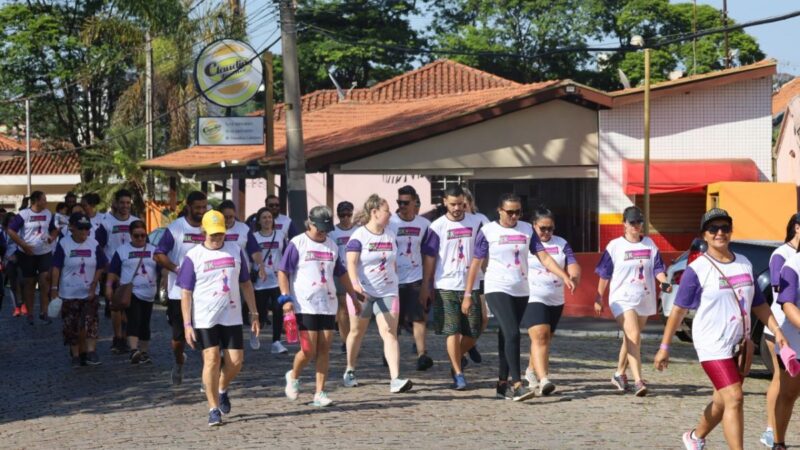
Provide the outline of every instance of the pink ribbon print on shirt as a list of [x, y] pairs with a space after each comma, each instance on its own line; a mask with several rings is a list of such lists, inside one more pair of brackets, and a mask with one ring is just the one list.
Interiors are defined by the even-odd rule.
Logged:
[[[219, 270], [222, 270], [221, 285], [221, 293], [226, 294], [230, 293], [229, 278], [229, 269], [235, 268], [235, 258], [228, 256], [226, 257], [219, 258], [208, 261], [204, 265], [204, 272]], [[231, 298], [229, 303], [234, 304], [234, 299]], [[215, 296], [219, 292], [214, 292]]]
[[81, 258], [78, 273], [86, 285], [91, 284], [87, 276], [86, 269], [85, 258], [92, 258], [92, 250], [88, 249], [74, 249], [70, 251], [70, 258]]
[[47, 221], [47, 217], [44, 215], [35, 215], [30, 217], [29, 222], [35, 222], [35, 227], [33, 230], [33, 238], [36, 239], [40, 238], [43, 232], [42, 224]]
[[[327, 286], [328, 282], [326, 275], [327, 264], [331, 264], [334, 260], [333, 253], [328, 251], [319, 251], [311, 250], [306, 252], [305, 257], [305, 261], [319, 261], [319, 266], [320, 278], [319, 282], [312, 283], [312, 286], [317, 286], [318, 284]], [[329, 297], [334, 295], [328, 290]]]
[[[419, 227], [399, 227], [397, 233], [398, 238], [406, 237], [406, 243], [405, 248], [399, 255], [408, 259], [412, 267], [419, 267], [419, 261], [414, 260], [414, 254], [412, 249], [413, 245], [412, 238], [420, 236], [421, 230]], [[398, 241], [398, 248], [401, 247], [400, 241]]]
[[[527, 236], [519, 234], [513, 234], [511, 235], [501, 235], [498, 241], [498, 245], [514, 245], [514, 257], [513, 266], [515, 270], [519, 271], [523, 279], [527, 278], [526, 272], [522, 266], [521, 262], [521, 249], [527, 248], [528, 242]], [[506, 268], [508, 269], [512, 267], [512, 263], [507, 263]]]
[[112, 228], [112, 234], [120, 234], [120, 239], [121, 245], [125, 245], [125, 236], [129, 233], [130, 229], [130, 225], [114, 225]]
[[467, 267], [466, 256], [464, 252], [464, 239], [472, 237], [473, 231], [471, 227], [465, 227], [461, 228], [455, 228], [447, 231], [447, 240], [458, 239], [457, 248], [457, 253], [451, 260], [451, 262], [455, 262], [457, 267]]
[[648, 292], [645, 274], [645, 261], [650, 260], [651, 256], [651, 249], [639, 249], [635, 250], [624, 251], [624, 261], [638, 260], [638, 266], [633, 278], [630, 281], [630, 283], [637, 283], [642, 285], [645, 292]]
[[141, 258], [146, 259], [151, 258], [151, 251], [130, 251], [128, 258], [131, 260], [137, 260], [136, 262], [140, 267], [139, 272], [144, 279], [151, 285], [155, 284], [155, 280], [150, 277], [147, 271], [144, 261], [140, 265], [137, 261]]
[[368, 244], [368, 252], [381, 252], [381, 259], [378, 267], [371, 269], [370, 273], [376, 272], [376, 271], [383, 274], [385, 282], [389, 280], [387, 271], [386, 270], [386, 264], [388, 260], [387, 256], [387, 252], [391, 252], [393, 250], [393, 246], [392, 242], [374, 242]]
[[[754, 286], [753, 279], [749, 272], [726, 277], [720, 277], [719, 284], [720, 289], [724, 289], [729, 288], [733, 290], [739, 307], [741, 317], [747, 317], [747, 312], [743, 288], [747, 287]], [[749, 334], [750, 325], [750, 321], [745, 319], [745, 326]], [[738, 318], [734, 316], [729, 320], [732, 321], [737, 320]], [[729, 286], [728, 281], [730, 281], [731, 286]]]

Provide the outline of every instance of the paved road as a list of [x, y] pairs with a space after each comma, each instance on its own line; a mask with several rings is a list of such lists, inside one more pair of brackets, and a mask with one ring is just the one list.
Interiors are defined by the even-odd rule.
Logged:
[[[555, 340], [552, 376], [559, 386], [558, 395], [521, 403], [493, 400], [496, 360], [496, 334], [489, 332], [479, 342], [485, 358], [483, 364], [470, 366], [466, 373], [471, 389], [460, 393], [448, 389], [448, 369], [444, 362], [443, 338], [430, 335], [431, 353], [437, 364], [426, 373], [415, 372], [408, 334], [401, 336], [404, 355], [402, 371], [413, 379], [416, 387], [409, 394], [389, 395], [387, 370], [380, 364], [380, 342], [374, 329], [369, 333], [358, 372], [362, 387], [347, 390], [339, 383], [346, 359], [337, 351], [333, 357], [329, 392], [336, 406], [322, 410], [307, 405], [314, 390], [309, 371], [301, 379], [301, 398], [294, 403], [283, 396], [283, 375], [290, 365], [290, 356], [269, 354], [266, 338], [260, 351], [246, 351], [245, 368], [231, 390], [233, 410], [223, 427], [208, 429], [205, 399], [199, 391], [199, 357], [194, 351], [189, 354], [184, 385], [175, 389], [168, 386], [170, 363], [167, 328], [163, 308], [154, 311], [153, 365], [130, 367], [124, 357], [109, 354], [109, 321], [102, 320], [101, 367], [71, 369], [60, 339], [60, 320], [51, 325], [28, 326], [24, 320], [11, 318], [7, 302], [0, 313], [0, 448], [311, 448], [316, 447], [358, 449], [411, 446], [426, 448], [484, 449], [488, 447], [531, 449], [583, 448], [680, 448], [680, 434], [693, 425], [712, 392], [689, 345], [675, 343], [672, 368], [665, 374], [645, 369], [653, 394], [645, 398], [618, 394], [608, 383], [620, 341], [606, 337], [563, 336]], [[759, 448], [757, 440], [764, 421], [764, 393], [768, 380], [749, 378], [746, 384], [746, 448]], [[710, 435], [709, 448], [724, 448], [721, 429]], [[643, 347], [650, 362], [658, 342], [650, 340]], [[789, 442], [797, 442], [796, 427], [790, 431]]]

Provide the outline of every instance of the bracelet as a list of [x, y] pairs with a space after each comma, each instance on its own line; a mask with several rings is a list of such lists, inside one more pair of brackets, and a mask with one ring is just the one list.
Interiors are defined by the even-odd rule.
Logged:
[[54, 291], [57, 291], [58, 289], [58, 287], [56, 286], [51, 286], [51, 288], [50, 289]]
[[254, 316], [259, 316], [259, 313], [257, 312], [249, 312], [249, 314], [251, 317]]
[[662, 342], [659, 347], [660, 350], [663, 350], [668, 352], [670, 347], [669, 346], [668, 344], [663, 344]]
[[184, 323], [184, 328], [190, 327], [189, 328], [193, 327], [193, 325], [190, 321], [189, 323]]
[[282, 305], [288, 302], [290, 302], [293, 300], [292, 299], [291, 295], [285, 294], [283, 294], [278, 297], [278, 301], [279, 305]]
[[468, 291], [465, 291], [463, 297], [465, 298], [469, 297], [470, 298], [472, 297], [472, 293]]

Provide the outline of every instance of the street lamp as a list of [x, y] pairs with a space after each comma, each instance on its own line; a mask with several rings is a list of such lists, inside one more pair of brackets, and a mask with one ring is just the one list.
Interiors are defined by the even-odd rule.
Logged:
[[643, 48], [644, 52], [644, 69], [645, 73], [644, 88], [644, 177], [644, 224], [643, 231], [645, 235], [649, 235], [650, 223], [650, 49], [645, 46], [645, 41], [643, 37], [639, 35], [633, 35], [630, 41], [632, 46]]

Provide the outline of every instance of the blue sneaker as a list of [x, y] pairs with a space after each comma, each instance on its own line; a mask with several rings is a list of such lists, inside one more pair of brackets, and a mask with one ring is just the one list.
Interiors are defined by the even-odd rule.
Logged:
[[209, 411], [208, 427], [209, 426], [218, 426], [222, 424], [222, 414], [219, 409], [215, 408]]
[[454, 377], [455, 384], [454, 389], [457, 390], [464, 390], [467, 388], [467, 384], [464, 376], [463, 373], [461, 374], [456, 374]]
[[231, 410], [231, 405], [229, 397], [227, 392], [223, 393], [219, 393], [219, 399], [218, 397], [219, 405], [219, 409], [223, 415], [229, 414]]
[[774, 437], [773, 430], [765, 430], [762, 434], [760, 440], [761, 443], [768, 448], [772, 448], [774, 444]]

